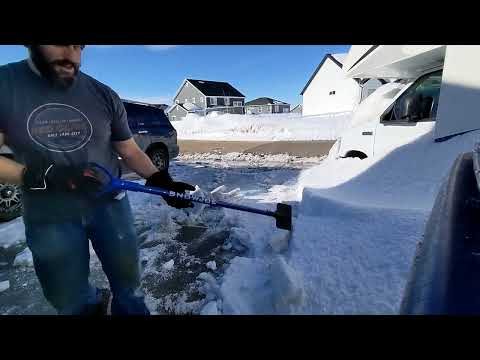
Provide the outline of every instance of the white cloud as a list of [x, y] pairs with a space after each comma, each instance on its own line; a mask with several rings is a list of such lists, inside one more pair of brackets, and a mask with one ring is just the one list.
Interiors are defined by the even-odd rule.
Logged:
[[146, 48], [153, 51], [162, 51], [170, 49], [179, 46], [177, 45], [145, 45]]

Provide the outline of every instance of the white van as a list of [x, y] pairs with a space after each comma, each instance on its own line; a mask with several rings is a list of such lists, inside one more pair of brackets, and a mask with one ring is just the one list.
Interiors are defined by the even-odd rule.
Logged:
[[432, 133], [432, 141], [444, 141], [454, 136], [480, 128], [480, 119], [477, 114], [480, 101], [480, 72], [477, 65], [480, 60], [480, 46], [447, 46], [443, 45], [417, 46], [396, 45], [366, 46], [353, 45], [347, 57], [344, 67], [347, 76], [354, 78], [395, 78], [400, 80], [383, 85], [367, 98], [354, 112], [350, 127], [337, 142], [334, 149], [337, 157], [356, 157], [360, 158], [373, 157], [410, 142], [428, 133]]

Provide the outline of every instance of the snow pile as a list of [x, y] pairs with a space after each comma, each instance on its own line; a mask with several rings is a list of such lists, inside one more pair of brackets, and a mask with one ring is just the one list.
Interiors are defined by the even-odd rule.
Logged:
[[388, 83], [376, 89], [375, 92], [362, 101], [355, 109], [352, 115], [350, 126], [354, 127], [379, 118], [379, 117], [392, 102], [392, 100], [405, 86], [405, 84], [397, 83]]
[[23, 221], [21, 217], [4, 224], [1, 224], [0, 229], [0, 249], [4, 249], [4, 250], [24, 244], [26, 242], [25, 233], [25, 229]]
[[[303, 171], [299, 178], [300, 191], [303, 190], [303, 207], [306, 212], [310, 205], [309, 197], [335, 200], [343, 203], [364, 206], [385, 208], [412, 209], [430, 211], [435, 197], [442, 181], [445, 177], [453, 163], [460, 153], [471, 151], [480, 136], [479, 132], [473, 132], [458, 136], [444, 142], [434, 143], [431, 131], [411, 142], [386, 153], [362, 160], [357, 158], [335, 159], [332, 153], [319, 165]], [[310, 210], [317, 212], [322, 211], [323, 205]]]
[[299, 180], [299, 189], [303, 194], [289, 255], [289, 264], [303, 275], [306, 297], [304, 304], [297, 306], [293, 313], [376, 314], [394, 314], [398, 312], [405, 284], [414, 255], [416, 244], [421, 238], [436, 195], [454, 161], [460, 153], [470, 151], [478, 140], [479, 132], [471, 132], [442, 143], [434, 143], [431, 132], [376, 159], [335, 159], [331, 155], [320, 165], [303, 172]]
[[162, 265], [162, 266], [164, 270], [172, 270], [174, 267], [174, 260], [172, 259], [170, 260]]
[[24, 267], [32, 267], [33, 265], [33, 259], [32, 254], [29, 248], [25, 248], [23, 251], [16, 256], [14, 261], [13, 266]]
[[397, 314], [417, 244], [421, 238], [435, 198], [454, 161], [460, 153], [471, 151], [480, 136], [479, 132], [471, 132], [440, 143], [434, 143], [431, 132], [375, 159], [335, 159], [335, 150], [319, 165], [303, 171], [292, 191], [285, 191], [285, 187], [279, 186], [270, 189], [269, 193], [255, 196], [265, 207], [272, 208], [274, 202], [299, 200], [298, 205], [293, 204], [293, 230], [291, 239], [282, 237], [270, 219], [237, 214], [238, 227], [250, 235], [247, 256], [233, 258], [220, 283], [222, 314]]
[[9, 289], [10, 287], [10, 282], [7, 280], [5, 281], [0, 282], [0, 293], [5, 291]]
[[260, 167], [272, 164], [283, 164], [286, 166], [290, 167], [297, 164], [301, 165], [309, 163], [311, 164], [318, 163], [326, 157], [301, 157], [284, 154], [265, 154], [267, 155], [258, 154], [234, 152], [224, 154], [210, 153], [182, 153], [175, 159], [180, 161], [197, 162], [222, 161], [220, 162], [246, 162], [250, 165], [256, 167]]
[[242, 115], [228, 114], [200, 116], [191, 114], [183, 120], [171, 123], [177, 131], [178, 139], [203, 140], [265, 141], [294, 140], [336, 140], [348, 126], [351, 118], [351, 112], [343, 112], [339, 113], [331, 113], [313, 116], [302, 116], [298, 114]]

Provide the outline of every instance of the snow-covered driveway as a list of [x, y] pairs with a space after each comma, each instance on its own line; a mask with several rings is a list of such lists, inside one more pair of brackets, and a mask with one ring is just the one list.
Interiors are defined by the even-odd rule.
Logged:
[[[161, 198], [139, 193], [130, 193], [129, 197], [134, 211], [136, 228], [141, 242], [141, 259], [144, 270], [142, 286], [147, 296], [147, 304], [153, 313], [188, 313], [213, 312], [207, 306], [217, 279], [223, 274], [226, 265], [237, 255], [246, 254], [247, 248], [242, 242], [242, 230], [237, 226], [238, 219], [234, 210], [212, 209], [198, 205], [188, 213], [167, 207]], [[221, 156], [214, 154], [192, 154], [183, 156], [171, 164], [171, 175], [176, 179], [198, 185], [201, 191], [209, 192], [223, 185], [216, 193], [227, 201], [240, 202], [259, 207], [274, 208], [273, 201], [259, 202], [272, 186], [295, 183], [301, 170], [320, 163], [320, 158], [302, 159], [283, 155], [259, 156], [248, 154], [228, 154]], [[55, 314], [54, 310], [44, 299], [32, 265], [30, 252], [25, 247], [23, 222], [21, 218], [0, 225], [0, 281], [7, 289], [0, 292], [0, 314]], [[91, 250], [91, 281], [100, 286], [106, 286], [107, 282], [97, 258]], [[243, 213], [240, 221], [256, 220], [257, 215]], [[274, 219], [265, 218], [265, 225], [275, 227]]]

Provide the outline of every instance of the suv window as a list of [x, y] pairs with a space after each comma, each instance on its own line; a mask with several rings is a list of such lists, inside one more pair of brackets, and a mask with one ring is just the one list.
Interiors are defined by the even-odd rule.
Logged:
[[[413, 123], [421, 121], [435, 121], [438, 105], [442, 75], [442, 70], [425, 75], [417, 80], [410, 88], [405, 91], [386, 112], [382, 117], [381, 121], [384, 123]], [[416, 111], [411, 112], [414, 107]]]
[[164, 110], [149, 107], [147, 106], [128, 103], [124, 103], [128, 118], [130, 126], [159, 126], [168, 124], [168, 119], [163, 111]]

